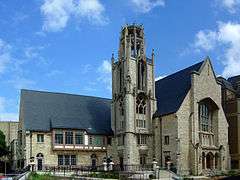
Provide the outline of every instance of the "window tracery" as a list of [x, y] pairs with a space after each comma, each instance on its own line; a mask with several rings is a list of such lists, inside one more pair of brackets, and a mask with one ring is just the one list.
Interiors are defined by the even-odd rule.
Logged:
[[138, 96], [136, 102], [136, 113], [141, 114], [146, 114], [146, 100], [144, 96]]

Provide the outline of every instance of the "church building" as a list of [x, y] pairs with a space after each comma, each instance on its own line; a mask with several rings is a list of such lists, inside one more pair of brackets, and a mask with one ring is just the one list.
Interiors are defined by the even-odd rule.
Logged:
[[144, 32], [143, 26], [134, 24], [123, 27], [121, 31], [118, 58], [112, 57], [112, 99], [68, 94], [26, 90], [21, 91], [19, 138], [22, 161], [27, 165], [33, 161], [36, 165], [36, 169], [41, 170], [48, 166], [89, 165], [94, 166], [101, 165], [103, 161], [109, 158], [117, 165], [121, 167], [144, 166], [156, 161], [158, 166], [163, 167], [170, 165], [171, 169], [181, 175], [196, 174], [194, 175], [204, 174], [210, 171], [224, 171], [228, 169], [230, 160], [228, 142], [228, 123], [222, 107], [221, 83], [216, 78], [211, 62], [209, 58], [187, 68], [156, 81], [154, 71], [155, 65], [154, 50], [149, 59], [146, 55]]

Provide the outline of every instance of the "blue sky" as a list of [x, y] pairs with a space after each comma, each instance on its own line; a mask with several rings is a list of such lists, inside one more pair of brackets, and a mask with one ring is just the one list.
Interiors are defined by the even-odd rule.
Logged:
[[120, 28], [127, 23], [138, 23], [144, 25], [148, 57], [153, 47], [156, 53], [156, 78], [164, 76], [203, 60], [206, 56], [210, 56], [217, 75], [227, 77], [240, 74], [240, 0], [156, 0], [37, 0], [27, 1], [23, 0], [2, 0], [0, 6], [0, 120], [18, 120], [19, 96], [21, 88], [80, 94], [105, 97], [111, 98], [111, 72], [110, 59], [113, 51], [117, 57]]

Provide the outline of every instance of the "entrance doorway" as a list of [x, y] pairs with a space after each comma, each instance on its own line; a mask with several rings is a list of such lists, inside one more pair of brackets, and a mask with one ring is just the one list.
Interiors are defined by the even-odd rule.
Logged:
[[123, 171], [124, 169], [123, 157], [119, 157], [120, 166], [120, 170]]
[[42, 153], [38, 153], [36, 157], [37, 159], [37, 170], [39, 171], [43, 170], [43, 159], [44, 157]]
[[91, 164], [92, 170], [96, 170], [97, 166], [97, 158], [96, 154], [92, 154], [91, 157]]
[[214, 156], [210, 151], [206, 156], [206, 163], [207, 169], [213, 169], [213, 165], [214, 161], [212, 160], [214, 160]]

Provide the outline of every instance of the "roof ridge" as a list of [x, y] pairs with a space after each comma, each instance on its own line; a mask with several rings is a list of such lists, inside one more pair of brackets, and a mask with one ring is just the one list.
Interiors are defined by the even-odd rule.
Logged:
[[175, 72], [163, 78], [156, 81], [157, 82], [165, 79], [172, 76], [182, 72], [188, 69], [190, 69], [195, 66], [200, 64], [204, 63], [204, 59], [203, 61], [201, 61], [190, 66]]
[[31, 92], [35, 92], [49, 94], [58, 94], [62, 95], [60, 94], [64, 95], [77, 96], [84, 97], [95, 98], [100, 99], [111, 100], [113, 99], [107, 98], [96, 96], [84, 95], [76, 94], [61, 92], [55, 92], [40, 90], [25, 89], [21, 89], [21, 92], [27, 91]]
[[240, 75], [234, 75], [236, 76], [229, 77], [227, 80], [240, 77]]

